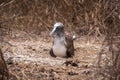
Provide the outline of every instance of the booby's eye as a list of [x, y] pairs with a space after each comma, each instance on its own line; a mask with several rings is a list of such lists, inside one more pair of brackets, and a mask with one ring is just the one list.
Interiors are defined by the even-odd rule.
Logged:
[[59, 30], [59, 27], [57, 27], [56, 30]]
[[59, 29], [60, 28], [56, 27], [55, 32], [59, 31]]

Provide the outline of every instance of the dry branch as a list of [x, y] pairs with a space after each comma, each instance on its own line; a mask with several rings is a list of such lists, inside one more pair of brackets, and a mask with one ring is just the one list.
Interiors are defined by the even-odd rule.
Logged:
[[7, 66], [4, 59], [3, 54], [0, 48], [0, 80], [8, 80], [9, 76], [9, 72], [8, 71]]

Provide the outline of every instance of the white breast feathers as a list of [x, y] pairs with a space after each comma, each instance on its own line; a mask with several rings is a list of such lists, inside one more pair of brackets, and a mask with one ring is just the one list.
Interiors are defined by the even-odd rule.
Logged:
[[56, 56], [61, 57], [65, 57], [66, 56], [66, 52], [67, 50], [65, 46], [65, 45], [64, 41], [65, 43], [64, 39], [56, 39], [53, 46], [53, 51]]

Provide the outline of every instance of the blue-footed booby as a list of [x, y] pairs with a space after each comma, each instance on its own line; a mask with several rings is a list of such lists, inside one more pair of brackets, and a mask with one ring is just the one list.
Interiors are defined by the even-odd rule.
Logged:
[[50, 37], [51, 35], [54, 39], [53, 45], [50, 51], [50, 55], [53, 57], [66, 57], [64, 58], [72, 57], [74, 54], [74, 46], [73, 41], [74, 39], [72, 37], [68, 36], [66, 36], [64, 31], [64, 27], [63, 23], [59, 22], [58, 22], [54, 24], [54, 27], [50, 34]]

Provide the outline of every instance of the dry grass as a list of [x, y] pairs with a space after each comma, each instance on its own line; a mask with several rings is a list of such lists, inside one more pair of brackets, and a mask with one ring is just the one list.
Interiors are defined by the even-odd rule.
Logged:
[[[96, 59], [99, 51], [101, 47], [102, 41], [103, 40], [101, 37], [101, 41], [93, 40], [92, 41], [93, 37], [90, 38], [90, 41], [86, 40], [86, 38], [84, 37], [80, 37], [82, 38], [76, 40], [75, 43], [75, 56], [72, 58], [67, 59], [63, 58], [53, 58], [49, 55], [49, 51], [52, 45], [52, 41], [49, 37], [48, 39], [44, 38], [37, 37], [36, 39], [34, 38], [29, 39], [29, 37], [30, 36], [26, 35], [27, 37], [12, 39], [6, 38], [7, 41], [8, 39], [10, 44], [11, 43], [15, 46], [9, 47], [6, 45], [1, 49], [4, 51], [6, 51], [4, 54], [7, 61], [8, 67], [10, 72], [11, 78], [10, 80], [54, 80], [52, 79], [59, 80], [82, 80], [89, 80], [89, 79], [93, 80], [94, 76], [96, 72], [97, 67], [96, 66]], [[99, 79], [99, 76], [98, 78], [95, 79]], [[23, 35], [23, 33], [20, 34]], [[19, 31], [18, 33], [20, 33]], [[7, 48], [7, 51], [6, 50]]]
[[[8, 65], [12, 78], [13, 78], [20, 80], [38, 80], [36, 79], [47, 80], [45, 79], [51, 80], [55, 79], [62, 80], [68, 79], [69, 80], [77, 80], [81, 79], [86, 80], [92, 80], [96, 79], [101, 80], [103, 79], [108, 80], [119, 80], [120, 78], [120, 74], [119, 76], [120, 71], [119, 66], [120, 68], [120, 45], [119, 47], [120, 41], [120, 5], [120, 1], [118, 0], [108, 0], [110, 1], [104, 0], [70, 0], [72, 1], [66, 0], [61, 0], [63, 1], [57, 0], [5, 0], [1, 0], [0, 3], [0, 34], [2, 38], [3, 36], [3, 42], [1, 45], [5, 55], [5, 60], [9, 59], [13, 59], [15, 61], [14, 64]], [[64, 23], [67, 32], [73, 35], [74, 34], [82, 37], [76, 41], [75, 42], [76, 50], [76, 54], [74, 58], [67, 61], [71, 65], [69, 66], [62, 65], [62, 63], [66, 62], [66, 59], [54, 59], [49, 56], [48, 52], [51, 46], [50, 41], [51, 43], [51, 39], [48, 38], [48, 34], [52, 28], [53, 24], [58, 21], [60, 21]], [[91, 66], [86, 68], [84, 68], [90, 64], [93, 63], [93, 65], [98, 64], [98, 67]], [[74, 62], [77, 63], [78, 67], [71, 66]], [[56, 64], [60, 66], [56, 67], [55, 65], [53, 69], [53, 64]], [[85, 75], [90, 72], [92, 72], [88, 75]], [[10, 48], [7, 46], [11, 44]], [[88, 70], [92, 68], [92, 69], [94, 71]], [[50, 60], [53, 63], [49, 63]], [[94, 61], [98, 62], [94, 64]], [[96, 59], [96, 55], [97, 57], [99, 59]], [[85, 67], [80, 67], [83, 65]], [[86, 69], [88, 69], [87, 73]], [[83, 75], [81, 71], [83, 71]], [[63, 67], [65, 68], [60, 68]]]

